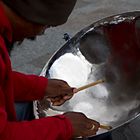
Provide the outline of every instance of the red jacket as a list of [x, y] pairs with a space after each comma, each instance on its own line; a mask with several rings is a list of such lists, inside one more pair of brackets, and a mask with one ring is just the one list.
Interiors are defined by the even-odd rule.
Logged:
[[11, 70], [11, 64], [7, 50], [5, 44], [3, 37], [5, 37], [10, 41], [12, 41], [12, 32], [11, 28], [10, 23], [7, 18], [1, 5], [0, 6], [0, 140], [67, 140], [71, 138], [72, 134], [72, 128], [71, 124], [68, 119], [63, 116], [63, 115], [51, 117], [44, 118], [36, 120], [19, 122], [16, 119], [14, 104], [15, 101], [32, 101], [34, 100], [43, 98], [45, 92], [45, 88], [47, 85], [47, 79], [43, 77], [39, 77], [34, 75], [27, 75], [16, 72]]

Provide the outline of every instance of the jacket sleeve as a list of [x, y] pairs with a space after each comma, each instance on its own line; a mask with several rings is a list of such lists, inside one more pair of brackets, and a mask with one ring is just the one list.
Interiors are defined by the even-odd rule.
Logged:
[[15, 101], [31, 101], [41, 99], [44, 97], [46, 88], [47, 86], [48, 79], [44, 77], [35, 75], [28, 75], [13, 71], [12, 73], [13, 79], [14, 93], [14, 97]]
[[11, 122], [7, 121], [6, 116], [6, 112], [0, 106], [0, 140], [70, 140], [72, 136], [72, 127], [70, 121], [62, 115], [51, 117], [44, 118], [36, 120], [31, 121], [15, 122]]

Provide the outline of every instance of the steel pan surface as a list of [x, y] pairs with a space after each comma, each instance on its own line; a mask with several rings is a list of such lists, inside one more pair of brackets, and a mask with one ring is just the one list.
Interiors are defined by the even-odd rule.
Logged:
[[139, 21], [140, 12], [129, 12], [131, 13], [126, 13], [109, 17], [92, 24], [79, 32], [62, 47], [57, 51], [47, 63], [42, 72], [41, 75], [49, 78], [62, 79], [66, 81], [70, 86], [74, 87], [78, 87], [82, 86], [99, 79], [105, 79], [105, 82], [101, 84], [95, 86], [79, 92], [80, 93], [75, 94], [73, 98], [62, 105], [58, 107], [50, 105], [46, 100], [38, 101], [37, 112], [38, 117], [42, 117], [60, 114], [64, 112], [71, 111], [82, 112], [90, 118], [99, 121], [101, 124], [110, 125], [114, 128], [108, 132], [104, 130], [100, 129], [96, 136], [90, 137], [86, 139], [103, 139], [104, 136], [109, 135], [110, 139], [124, 139], [128, 140], [135, 136], [135, 140], [139, 139], [137, 135], [129, 132], [132, 135], [129, 137], [123, 136], [128, 132], [127, 129], [133, 126], [133, 130], [136, 130], [133, 123], [139, 115], [140, 109], [140, 51], [140, 19]]

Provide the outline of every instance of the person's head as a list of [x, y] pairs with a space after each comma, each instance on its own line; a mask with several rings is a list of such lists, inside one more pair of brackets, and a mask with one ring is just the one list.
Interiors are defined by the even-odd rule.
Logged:
[[76, 2], [76, 0], [2, 0], [1, 2], [4, 8], [8, 18], [12, 26], [13, 33], [13, 37], [14, 41], [19, 41], [25, 38], [35, 37], [37, 35], [44, 31], [47, 27], [60, 25], [66, 22]]

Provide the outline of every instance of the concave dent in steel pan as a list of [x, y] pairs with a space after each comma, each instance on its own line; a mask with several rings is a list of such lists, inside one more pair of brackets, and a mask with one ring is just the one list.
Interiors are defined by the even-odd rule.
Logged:
[[[106, 18], [97, 22], [82, 30], [71, 39], [53, 55], [42, 71], [41, 75], [45, 76], [49, 78], [55, 78], [62, 79], [68, 82], [69, 85], [73, 87], [78, 87], [82, 86], [99, 79], [105, 79], [106, 82], [82, 91], [74, 95], [74, 97], [63, 105], [58, 107], [50, 106], [48, 102], [44, 99], [43, 101], [38, 101], [37, 113], [38, 117], [50, 116], [50, 115], [62, 113], [68, 111], [75, 111], [82, 112], [90, 118], [94, 119], [98, 121], [102, 124], [112, 125], [114, 129], [131, 122], [135, 118], [139, 116], [140, 108], [140, 20], [139, 18], [140, 12], [130, 12]], [[99, 132], [103, 134], [103, 131]]]

